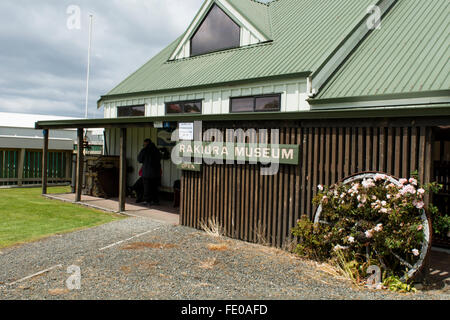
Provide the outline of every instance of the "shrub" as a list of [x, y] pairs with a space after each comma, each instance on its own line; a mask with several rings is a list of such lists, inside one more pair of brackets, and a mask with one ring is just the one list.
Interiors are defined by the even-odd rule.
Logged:
[[296, 253], [302, 256], [322, 261], [331, 259], [338, 265], [340, 269], [352, 274], [351, 278], [359, 279], [366, 276], [366, 270], [369, 265], [378, 265], [384, 272], [386, 276], [401, 277], [405, 275], [405, 262], [410, 265], [414, 265], [420, 258], [420, 252], [424, 238], [424, 226], [421, 218], [424, 207], [424, 198], [427, 193], [437, 191], [440, 187], [435, 184], [420, 185], [419, 181], [415, 177], [408, 179], [400, 179], [399, 184], [391, 182], [388, 176], [381, 174], [376, 174], [372, 178], [368, 178], [348, 184], [339, 183], [328, 187], [319, 186], [320, 191], [314, 199], [314, 204], [322, 206], [320, 219], [327, 222], [315, 224], [304, 217], [298, 221], [297, 226], [292, 230], [293, 234], [299, 238], [299, 243], [296, 249]]

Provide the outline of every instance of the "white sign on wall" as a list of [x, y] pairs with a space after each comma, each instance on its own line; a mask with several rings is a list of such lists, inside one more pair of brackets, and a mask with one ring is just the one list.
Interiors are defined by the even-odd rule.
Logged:
[[179, 139], [185, 141], [193, 141], [194, 139], [194, 123], [192, 122], [188, 123], [179, 123]]
[[164, 123], [162, 122], [154, 122], [153, 126], [155, 127], [153, 128], [162, 128], [164, 127]]

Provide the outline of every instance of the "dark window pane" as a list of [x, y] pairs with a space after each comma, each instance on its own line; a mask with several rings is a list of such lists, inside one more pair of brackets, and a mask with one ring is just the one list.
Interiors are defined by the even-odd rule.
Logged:
[[192, 56], [233, 48], [239, 47], [240, 43], [240, 27], [221, 9], [216, 5], [214, 5], [203, 22], [194, 35], [191, 40], [191, 54]]
[[203, 101], [200, 100], [196, 101], [176, 102], [166, 103], [166, 114], [187, 113], [201, 113], [202, 111], [202, 102]]
[[170, 114], [177, 113], [183, 113], [183, 108], [181, 104], [177, 103], [168, 103], [166, 107], [166, 113]]
[[260, 97], [256, 98], [255, 109], [255, 111], [276, 111], [280, 110], [280, 97], [278, 96], [268, 96], [266, 97]]
[[188, 102], [184, 103], [184, 112], [187, 113], [201, 113], [201, 101], [197, 101], [195, 102]]
[[138, 117], [145, 116], [145, 106], [143, 105], [141, 106], [128, 106], [118, 107], [118, 117]]
[[233, 98], [235, 99], [231, 99], [231, 111], [234, 112], [250, 112], [254, 111], [254, 98]]

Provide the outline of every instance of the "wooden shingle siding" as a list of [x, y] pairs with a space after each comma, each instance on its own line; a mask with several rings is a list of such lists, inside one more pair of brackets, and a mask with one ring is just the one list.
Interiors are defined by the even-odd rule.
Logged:
[[[317, 184], [329, 185], [348, 176], [361, 171], [380, 171], [399, 177], [409, 177], [413, 171], [418, 170], [420, 181], [431, 181], [431, 150], [432, 128], [424, 126], [414, 126], [405, 122], [398, 125], [381, 122], [375, 127], [373, 122], [355, 121], [347, 123], [320, 121], [309, 122], [287, 122], [276, 125], [272, 123], [254, 123], [254, 128], [280, 128], [280, 143], [299, 145], [299, 166], [280, 165], [279, 174], [272, 176], [260, 176], [261, 165], [242, 164], [238, 165], [202, 165], [202, 172], [183, 172], [182, 179], [183, 188], [181, 210], [181, 224], [200, 229], [203, 222], [207, 224], [209, 220], [217, 219], [227, 236], [253, 242], [264, 240], [274, 246], [281, 247], [291, 239], [290, 231], [302, 214], [307, 214], [310, 218], [316, 210], [311, 200], [317, 193]], [[226, 129], [223, 123], [206, 123], [203, 128], [214, 127]], [[234, 123], [231, 127], [252, 127], [251, 123]], [[270, 137], [263, 136], [262, 142], [270, 141]]]

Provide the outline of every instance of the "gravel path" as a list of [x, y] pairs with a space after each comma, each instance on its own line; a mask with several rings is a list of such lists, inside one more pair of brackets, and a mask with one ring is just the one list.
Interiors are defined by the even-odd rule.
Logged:
[[[186, 227], [166, 225], [146, 218], [130, 218], [90, 229], [53, 237], [37, 242], [2, 250], [0, 254], [0, 285], [0, 299], [214, 299], [402, 299], [450, 299], [450, 293], [442, 291], [424, 292], [416, 294], [398, 294], [355, 288], [349, 283], [321, 270], [312, 262], [301, 260], [283, 251], [229, 239], [212, 237], [203, 232]], [[64, 282], [70, 275], [66, 271], [71, 264], [81, 268], [81, 289], [69, 291]], [[52, 267], [48, 272], [14, 283], [18, 280]]]

